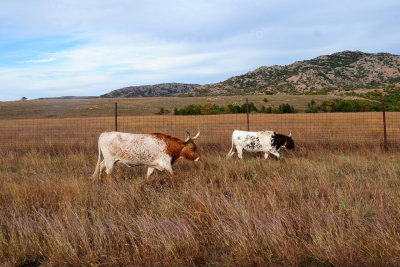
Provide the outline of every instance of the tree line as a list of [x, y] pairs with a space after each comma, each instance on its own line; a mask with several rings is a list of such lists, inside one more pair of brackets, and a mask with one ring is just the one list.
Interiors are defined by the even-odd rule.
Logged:
[[[188, 105], [180, 109], [176, 108], [174, 110], [174, 115], [201, 115], [224, 114], [230, 114], [243, 113], [247, 113], [247, 104], [245, 103], [241, 105], [237, 105], [229, 104], [226, 106], [221, 106], [214, 104], [194, 104]], [[249, 113], [273, 113], [277, 114], [282, 113], [295, 113], [294, 107], [288, 104], [281, 104], [279, 107], [275, 108], [270, 107], [266, 108], [263, 105], [261, 108], [257, 108], [253, 102], [250, 102], [248, 105]]]

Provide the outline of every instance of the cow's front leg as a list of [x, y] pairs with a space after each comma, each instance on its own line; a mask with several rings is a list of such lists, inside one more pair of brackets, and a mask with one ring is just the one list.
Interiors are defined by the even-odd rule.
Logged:
[[147, 174], [147, 178], [150, 176], [152, 176], [150, 175], [154, 172], [154, 168], [150, 167], [148, 167]]
[[268, 151], [267, 153], [266, 151], [264, 154], [264, 159], [268, 159], [269, 155]]
[[169, 164], [165, 166], [165, 168], [170, 174], [172, 177], [174, 174], [174, 173], [172, 169], [172, 166]]
[[270, 150], [269, 153], [273, 155], [279, 160], [280, 158], [280, 154], [275, 150]]
[[171, 163], [166, 161], [161, 161], [157, 167], [154, 167], [161, 171], [167, 170], [172, 176], [173, 174], [173, 172]]

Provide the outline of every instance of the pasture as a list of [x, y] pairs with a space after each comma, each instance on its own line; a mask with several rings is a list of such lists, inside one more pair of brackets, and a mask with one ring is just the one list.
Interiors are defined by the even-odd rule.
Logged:
[[[281, 162], [274, 159], [264, 160], [261, 155], [245, 154], [242, 162], [235, 156], [229, 161], [225, 157], [230, 148], [230, 135], [233, 129], [246, 129], [246, 114], [236, 114], [197, 116], [127, 116], [118, 118], [118, 129], [129, 132], [163, 132], [184, 139], [187, 129], [193, 134], [200, 128], [201, 134], [196, 142], [204, 162], [178, 161], [173, 167], [175, 176], [157, 171], [146, 180], [146, 167], [129, 168], [117, 164], [112, 183], [90, 179], [97, 161], [96, 141], [100, 132], [115, 128], [112, 114], [91, 117], [69, 116], [73, 112], [68, 109], [56, 116], [35, 116], [35, 112], [23, 119], [18, 113], [5, 115], [0, 122], [0, 261], [4, 266], [51, 265], [102, 266], [129, 265], [147, 266], [196, 265], [375, 265], [400, 265], [400, 191], [399, 113], [387, 113], [390, 150], [384, 153], [381, 147], [383, 135], [381, 113], [315, 114], [250, 114], [250, 130], [270, 129], [286, 134], [293, 129], [296, 151], [283, 151]], [[114, 100], [105, 100], [112, 107]]]
[[204, 145], [199, 150], [206, 162], [201, 163], [182, 161], [174, 165], [175, 177], [158, 172], [146, 180], [144, 167], [129, 168], [117, 165], [114, 183], [90, 180], [97, 158], [95, 149], [76, 150], [65, 147], [62, 152], [35, 150], [26, 152], [0, 151], [0, 226], [0, 262], [5, 265], [37, 264], [94, 266], [133, 265], [360, 265], [398, 265], [400, 261], [400, 211], [398, 207], [400, 200], [400, 152], [384, 153], [361, 148], [351, 151], [318, 147], [300, 146], [293, 152], [283, 152], [283, 160], [264, 160], [261, 156], [245, 154], [243, 161], [225, 159], [226, 149]]
[[[307, 104], [313, 99], [318, 103], [327, 100], [331, 100], [336, 98], [351, 99], [356, 97], [350, 97], [331, 95], [296, 95], [278, 94], [276, 95], [250, 95], [246, 96], [242, 95], [228, 96], [190, 97], [160, 97], [138, 98], [120, 98], [116, 99], [106, 98], [84, 99], [59, 99], [37, 100], [20, 101], [0, 102], [0, 119], [28, 119], [49, 118], [96, 117], [113, 116], [114, 112], [114, 102], [118, 102], [119, 114], [123, 116], [134, 116], [153, 115], [160, 111], [161, 107], [171, 112], [176, 108], [180, 109], [187, 105], [194, 104], [205, 104], [209, 103], [224, 106], [228, 104], [241, 105], [246, 102], [246, 97], [258, 107], [262, 105], [276, 107], [283, 103], [287, 103], [294, 106], [297, 111], [303, 111], [307, 108]], [[266, 97], [267, 102], [263, 102]]]

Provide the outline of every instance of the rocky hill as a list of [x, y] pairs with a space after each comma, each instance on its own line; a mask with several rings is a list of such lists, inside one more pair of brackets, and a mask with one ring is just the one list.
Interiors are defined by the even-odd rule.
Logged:
[[201, 85], [195, 84], [169, 83], [164, 83], [162, 84], [151, 85], [135, 86], [127, 87], [115, 90], [108, 93], [100, 96], [100, 97], [107, 98], [130, 97], [156, 97], [175, 96], [181, 94], [187, 93], [193, 89], [198, 87]]
[[379, 53], [375, 54], [356, 51], [345, 51], [328, 55], [320, 56], [311, 60], [299, 61], [290, 65], [282, 66], [264, 66], [243, 75], [231, 77], [225, 81], [218, 83], [204, 85], [196, 88], [187, 94], [194, 96], [199, 95], [242, 94], [271, 94], [279, 92], [294, 93], [303, 93], [315, 91], [340, 89], [373, 88], [383, 86], [390, 82], [400, 84], [400, 56], [386, 53]]

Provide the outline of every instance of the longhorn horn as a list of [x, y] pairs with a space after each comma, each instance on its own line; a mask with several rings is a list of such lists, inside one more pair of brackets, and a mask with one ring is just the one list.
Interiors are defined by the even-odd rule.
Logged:
[[290, 131], [289, 136], [290, 137], [292, 137], [292, 131]]
[[192, 136], [192, 140], [194, 140], [198, 138], [200, 134], [200, 129], [198, 129], [198, 133], [193, 137]]
[[188, 136], [187, 137], [185, 140], [185, 142], [189, 141], [191, 137], [190, 138], [190, 133], [187, 131]]

